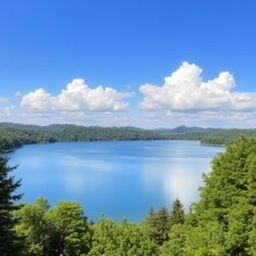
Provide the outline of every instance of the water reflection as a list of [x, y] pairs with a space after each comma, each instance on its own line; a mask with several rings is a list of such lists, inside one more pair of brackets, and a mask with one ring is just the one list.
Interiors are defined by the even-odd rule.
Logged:
[[[197, 201], [199, 197], [199, 188], [202, 184], [202, 177], [203, 173], [209, 173], [211, 169], [210, 164], [213, 158], [198, 158], [170, 158], [160, 162], [154, 161], [147, 163], [143, 166], [143, 182], [146, 190], [149, 191], [156, 190], [161, 191], [165, 204], [168, 205], [169, 203], [177, 198], [181, 200], [186, 210], [188, 210], [191, 204]], [[220, 147], [218, 151], [223, 151]]]
[[184, 205], [186, 209], [188, 209], [191, 203], [196, 201], [198, 197], [198, 189], [201, 184], [201, 176], [202, 174], [200, 169], [200, 171], [196, 170], [191, 170], [195, 168], [193, 168], [189, 171], [183, 166], [182, 166], [176, 165], [178, 166], [173, 166], [173, 168], [171, 171], [167, 172], [165, 178], [164, 176], [163, 186], [166, 198], [170, 198], [174, 199], [177, 198], [181, 200]]
[[104, 177], [107, 177], [103, 173], [107, 173], [110, 175], [118, 172], [118, 171], [114, 164], [110, 161], [102, 161], [98, 159], [97, 160], [84, 157], [85, 159], [78, 158], [72, 155], [66, 155], [59, 161], [59, 165], [64, 166], [66, 170], [62, 175], [65, 183], [66, 188], [70, 193], [75, 194], [81, 194], [91, 187], [95, 187], [100, 185], [104, 186]]
[[62, 165], [72, 167], [83, 167], [87, 169], [87, 170], [91, 170], [107, 172], [111, 172], [115, 171], [115, 168], [113, 168], [113, 164], [110, 163], [105, 161], [102, 161], [98, 159], [97, 160], [93, 159], [81, 159], [81, 158], [70, 155], [66, 155], [61, 159], [60, 160], [60, 165]]

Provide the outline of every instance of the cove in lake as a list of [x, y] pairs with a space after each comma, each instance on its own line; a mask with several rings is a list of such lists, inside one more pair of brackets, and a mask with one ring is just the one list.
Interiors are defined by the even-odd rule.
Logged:
[[179, 198], [187, 208], [199, 198], [198, 188], [202, 183], [202, 174], [210, 171], [210, 163], [216, 153], [225, 150], [221, 147], [209, 147], [200, 145], [198, 141], [130, 141], [118, 142], [77, 142], [27, 145], [15, 151], [11, 156], [11, 165], [20, 165], [15, 172], [16, 178], [22, 178], [22, 185], [18, 192], [24, 193], [22, 201], [27, 202], [33, 202], [38, 196], [45, 196], [53, 206], [60, 200], [80, 202], [85, 211], [85, 215], [92, 219], [96, 220], [101, 214], [119, 220], [125, 217], [131, 221], [140, 221], [145, 217], [151, 207], [158, 208], [164, 205], [169, 206], [174, 199]]

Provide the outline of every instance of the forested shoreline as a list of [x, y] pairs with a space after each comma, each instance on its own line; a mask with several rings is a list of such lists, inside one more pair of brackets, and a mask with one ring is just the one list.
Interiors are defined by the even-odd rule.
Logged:
[[32, 204], [18, 204], [21, 195], [15, 194], [15, 190], [22, 184], [9, 174], [14, 168], [9, 166], [8, 159], [1, 155], [0, 159], [0, 255], [7, 256], [96, 256], [215, 256], [256, 256], [256, 201], [255, 197], [256, 191], [256, 138], [241, 137], [227, 147], [225, 152], [217, 154], [212, 163], [212, 170], [210, 174], [203, 176], [203, 185], [200, 189], [200, 197], [198, 201], [191, 205], [189, 212], [185, 213], [182, 204], [178, 199], [174, 201], [170, 209], [163, 207], [157, 210], [151, 209], [145, 219], [140, 223], [131, 223], [124, 218], [120, 223], [102, 216], [97, 222], [90, 222], [79, 203], [75, 202], [60, 202], [54, 207], [50, 207], [46, 199], [39, 198]]
[[0, 144], [3, 150], [13, 150], [27, 144], [63, 142], [88, 141], [110, 141], [141, 140], [198, 140], [204, 145], [226, 145], [242, 135], [247, 136], [256, 136], [256, 129], [217, 129], [181, 126], [173, 129], [144, 129], [132, 127], [107, 127], [89, 126], [65, 125], [58, 124], [47, 126], [26, 125], [9, 123], [0, 123]]

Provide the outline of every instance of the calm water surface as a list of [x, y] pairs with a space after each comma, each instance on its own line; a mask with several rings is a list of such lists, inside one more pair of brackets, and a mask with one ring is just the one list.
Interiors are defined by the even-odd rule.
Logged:
[[22, 178], [22, 186], [19, 190], [24, 193], [23, 201], [32, 203], [39, 195], [47, 198], [51, 205], [55, 205], [57, 201], [66, 200], [78, 201], [83, 206], [86, 215], [95, 220], [103, 213], [108, 217], [119, 220], [124, 217], [132, 221], [139, 221], [146, 215], [150, 207], [158, 208], [163, 205], [168, 205], [176, 198], [180, 198], [187, 208], [190, 203], [198, 199], [198, 187], [200, 186], [202, 173], [208, 173], [210, 169], [210, 162], [217, 152], [223, 151], [222, 147], [211, 147], [201, 146], [199, 142], [191, 141], [130, 141], [126, 142], [84, 142], [29, 145], [15, 151], [12, 155], [11, 164], [20, 164], [16, 172], [16, 176]]

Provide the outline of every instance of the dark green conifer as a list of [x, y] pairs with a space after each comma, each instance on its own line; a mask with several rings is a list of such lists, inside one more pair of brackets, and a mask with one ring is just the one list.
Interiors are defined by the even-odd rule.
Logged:
[[184, 211], [183, 206], [179, 199], [177, 199], [173, 202], [170, 217], [170, 227], [177, 224], [183, 224], [184, 222], [185, 215]]
[[149, 235], [153, 241], [154, 240], [157, 244], [161, 245], [166, 241], [168, 240], [168, 234], [170, 229], [169, 218], [170, 217], [168, 211], [166, 207], [162, 207], [157, 211], [150, 210], [149, 215], [146, 220], [145, 222]]
[[15, 178], [12, 176], [10, 176], [10, 172], [16, 168], [8, 166], [8, 158], [4, 157], [5, 156], [0, 156], [0, 256], [12, 256], [21, 255], [21, 243], [20, 238], [17, 237], [15, 232], [14, 227], [17, 221], [17, 220], [13, 215], [13, 211], [17, 209], [15, 202], [21, 198], [21, 194], [15, 194], [15, 190], [20, 186], [20, 181], [15, 181]]

